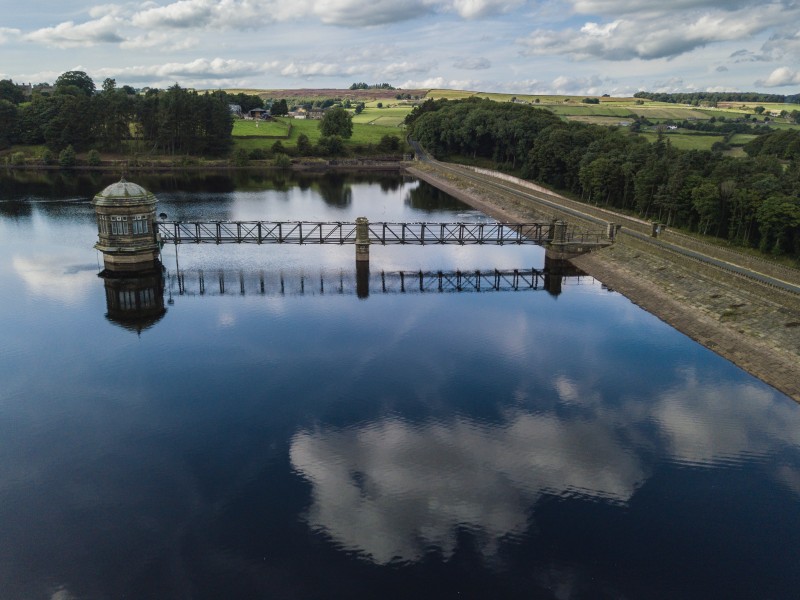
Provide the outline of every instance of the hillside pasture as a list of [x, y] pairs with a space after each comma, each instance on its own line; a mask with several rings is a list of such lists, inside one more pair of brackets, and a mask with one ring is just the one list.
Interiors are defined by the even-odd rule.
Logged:
[[407, 114], [412, 110], [413, 106], [407, 104], [380, 108], [374, 107], [368, 105], [359, 115], [353, 115], [353, 124], [367, 124], [398, 127], [402, 124]]
[[[724, 141], [724, 136], [720, 135], [699, 135], [679, 133], [671, 133], [665, 135], [665, 139], [669, 141], [673, 147], [683, 150], [710, 150], [715, 142], [720, 142]], [[655, 142], [658, 138], [658, 134], [654, 132], [645, 132], [637, 135], [642, 135], [651, 142]]]
[[290, 129], [288, 122], [275, 119], [266, 121], [258, 121], [242, 119], [234, 119], [233, 137], [287, 137]]
[[757, 135], [747, 134], [735, 134], [730, 137], [729, 144], [733, 146], [743, 146], [758, 137]]
[[409, 94], [413, 97], [422, 98], [428, 93], [428, 89], [398, 89], [394, 90], [380, 89], [355, 90], [345, 89], [307, 88], [303, 89], [265, 89], [261, 90], [247, 89], [225, 90], [231, 93], [237, 93], [241, 92], [249, 94], [257, 95], [263, 99], [285, 99], [291, 104], [299, 104], [330, 99], [347, 99], [358, 102], [380, 101], [395, 100], [398, 94]]
[[560, 105], [546, 105], [540, 106], [560, 116], [606, 117], [625, 118], [631, 119], [635, 116], [630, 108], [621, 106], [610, 106], [586, 104], [579, 105], [571, 104], [564, 104]]
[[779, 112], [785, 109], [789, 114], [794, 110], [800, 110], [800, 104], [779, 103], [737, 102], [718, 102], [718, 108], [729, 108], [752, 113], [755, 108], [759, 106], [763, 107], [766, 112]]
[[[248, 136], [234, 137], [234, 142], [236, 150], [242, 148], [248, 151], [258, 148], [269, 150], [276, 141], [280, 141], [283, 146], [288, 149], [297, 147], [297, 138], [304, 133], [312, 144], [317, 144], [322, 136], [319, 127], [320, 121], [307, 119], [292, 119], [285, 117], [280, 117], [275, 120], [283, 125], [286, 129], [291, 122], [291, 133], [288, 139], [276, 139], [253, 137]], [[351, 149], [360, 146], [377, 145], [384, 135], [393, 135], [403, 140], [404, 136], [403, 130], [395, 126], [389, 126], [377, 124], [361, 123], [354, 123], [352, 137], [344, 141], [345, 147]]]
[[623, 122], [631, 123], [631, 119], [607, 116], [581, 115], [570, 115], [565, 117], [569, 121], [573, 121], [590, 124], [608, 126], [618, 126]]

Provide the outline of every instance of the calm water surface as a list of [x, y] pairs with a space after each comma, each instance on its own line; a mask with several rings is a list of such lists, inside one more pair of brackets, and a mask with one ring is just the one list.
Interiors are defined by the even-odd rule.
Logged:
[[[396, 271], [465, 271], [543, 267], [543, 251], [534, 247], [372, 247], [369, 296], [356, 291], [353, 246], [166, 246], [164, 252], [163, 309], [126, 320], [106, 302], [115, 284], [99, 277], [95, 221], [88, 200], [115, 178], [18, 175], [0, 180], [0, 599], [277, 598], [797, 598], [800, 576], [800, 406], [585, 276], [564, 278], [559, 290], [447, 292], [396, 289]], [[483, 219], [482, 215], [417, 181], [401, 177], [335, 176], [280, 179], [212, 176], [131, 178], [159, 195], [159, 208], [170, 220], [217, 219], [446, 221]]]

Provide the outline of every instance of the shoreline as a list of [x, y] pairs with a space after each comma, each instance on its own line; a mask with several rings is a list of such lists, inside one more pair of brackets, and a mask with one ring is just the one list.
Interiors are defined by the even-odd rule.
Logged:
[[129, 164], [123, 161], [92, 166], [88, 165], [77, 165], [66, 168], [56, 164], [48, 165], [41, 164], [19, 165], [0, 165], [5, 171], [46, 172], [150, 172], [157, 171], [161, 172], [234, 171], [308, 171], [331, 170], [380, 170], [404, 172], [406, 163], [399, 159], [345, 158], [338, 159], [300, 160], [285, 168], [274, 166], [271, 161], [258, 161], [254, 160], [243, 166], [234, 165], [227, 162], [196, 164], [175, 164], [164, 161], [154, 161], [148, 164]]
[[[571, 259], [574, 265], [672, 327], [796, 401], [800, 403], [800, 297], [789, 293], [779, 293], [757, 282], [719, 271], [698, 261], [683, 260], [623, 234], [613, 246]], [[539, 218], [546, 212], [532, 205], [523, 207], [485, 193], [473, 186], [411, 165], [408, 172], [494, 218], [506, 221], [521, 221]]]

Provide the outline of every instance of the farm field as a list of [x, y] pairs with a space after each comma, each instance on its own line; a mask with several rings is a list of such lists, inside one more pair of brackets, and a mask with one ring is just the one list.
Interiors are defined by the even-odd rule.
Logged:
[[[551, 111], [565, 119], [612, 126], [619, 124], [619, 120], [630, 120], [637, 116], [648, 119], [654, 123], [675, 122], [686, 120], [707, 121], [711, 118], [733, 120], [744, 117], [753, 118], [755, 106], [764, 106], [765, 114], [758, 117], [758, 122], [768, 118], [772, 127], [798, 127], [788, 119], [768, 116], [770, 112], [799, 110], [800, 106], [793, 104], [765, 103], [720, 102], [717, 107], [692, 106], [630, 97], [599, 96], [599, 105], [581, 102], [588, 96], [575, 95], [520, 94], [444, 89], [416, 90], [367, 90], [311, 89], [277, 90], [231, 90], [257, 94], [263, 98], [285, 98], [295, 103], [334, 98], [365, 102], [366, 108], [361, 114], [354, 116], [354, 123], [388, 127], [400, 125], [414, 104], [394, 98], [398, 93], [409, 94], [414, 98], [431, 99], [462, 99], [472, 97], [484, 98], [499, 102], [508, 102], [512, 99]], [[378, 102], [383, 103], [383, 108], [377, 109]]]
[[630, 118], [635, 117], [634, 112], [631, 108], [622, 106], [614, 106], [594, 105], [584, 104], [580, 105], [566, 104], [557, 104], [555, 105], [540, 105], [540, 107], [548, 110], [559, 116], [590, 116], [607, 117]]
[[287, 137], [289, 130], [288, 122], [278, 120], [262, 121], [257, 121], [241, 119], [235, 119], [232, 136], [237, 137], [247, 136], [260, 137]]
[[[280, 117], [275, 120], [283, 124], [286, 129], [291, 122], [291, 133], [289, 138], [277, 140], [268, 138], [246, 137], [234, 137], [235, 150], [242, 148], [249, 151], [258, 148], [269, 150], [276, 141], [280, 141], [283, 146], [287, 148], [296, 147], [297, 139], [301, 134], [305, 134], [312, 144], [317, 144], [321, 136], [319, 128], [320, 120], [291, 119], [284, 117]], [[394, 135], [402, 140], [404, 136], [403, 130], [396, 126], [390, 126], [378, 124], [360, 123], [354, 123], [352, 137], [344, 142], [346, 148], [369, 145], [377, 145], [384, 135]]]
[[730, 138], [729, 143], [734, 146], [742, 146], [746, 144], [759, 136], [755, 135], [747, 134], [735, 134]]
[[[666, 134], [665, 138], [676, 148], [684, 150], [710, 150], [714, 143], [720, 141], [724, 141], [724, 136], [720, 135], [689, 135], [677, 133], [675, 134]], [[651, 142], [655, 142], [659, 135], [654, 132], [639, 133]]]
[[[347, 99], [364, 102], [394, 100], [397, 94], [402, 92], [399, 90], [375, 89], [362, 90], [314, 88], [301, 88], [299, 89], [230, 89], [225, 91], [233, 94], [242, 93], [257, 95], [264, 99], [283, 99], [290, 100], [295, 103], [311, 102], [333, 98]], [[428, 89], [403, 89], [402, 93], [405, 93], [422, 98], [426, 95]]]
[[785, 109], [789, 114], [794, 110], [800, 110], [800, 105], [794, 104], [779, 103], [737, 102], [718, 102], [718, 108], [728, 108], [741, 110], [745, 110], [752, 112], [756, 107], [761, 106], [768, 112], [779, 112]]
[[[586, 96], [507, 94], [436, 89], [430, 91], [427, 97], [432, 98], [461, 99], [471, 97], [485, 98], [500, 102], [509, 101], [514, 97], [518, 101], [531, 103], [533, 106], [546, 109], [566, 118], [587, 122], [604, 123], [599, 119], [589, 119], [589, 117], [609, 117], [632, 118], [636, 115], [658, 122], [669, 120], [676, 121], [689, 120], [708, 120], [713, 117], [738, 118], [745, 115], [752, 116], [754, 105], [743, 109], [741, 103], [735, 103], [717, 108], [707, 108], [646, 100], [630, 97], [600, 97], [600, 104], [590, 104], [581, 102]], [[775, 107], [766, 110], [781, 110]], [[776, 105], [784, 108], [788, 105]]]
[[353, 124], [360, 124], [380, 125], [384, 126], [397, 127], [402, 124], [407, 114], [414, 108], [410, 104], [382, 108], [378, 108], [370, 103], [366, 107], [359, 115], [353, 115]]
[[618, 126], [623, 122], [630, 124], [630, 120], [625, 118], [606, 116], [582, 115], [570, 115], [565, 117], [569, 121], [573, 121], [590, 124], [609, 126]]

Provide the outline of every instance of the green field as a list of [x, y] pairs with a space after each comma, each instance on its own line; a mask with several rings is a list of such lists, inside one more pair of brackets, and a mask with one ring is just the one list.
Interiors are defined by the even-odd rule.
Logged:
[[373, 103], [369, 103], [361, 113], [353, 116], [353, 124], [368, 124], [397, 127], [402, 124], [407, 114], [414, 108], [409, 104], [394, 106], [383, 108], [377, 108]]
[[[500, 102], [505, 102], [510, 101], [514, 98], [521, 102], [526, 102], [534, 104], [538, 98], [540, 104], [545, 105], [558, 104], [569, 102], [579, 103], [585, 96], [562, 96], [535, 94], [517, 94], [471, 91], [440, 89], [431, 89], [425, 97], [436, 99], [444, 98], [449, 100], [456, 99], [462, 99], [472, 97], [484, 98]], [[621, 99], [603, 98], [603, 101], [623, 100]]]
[[729, 144], [736, 146], [742, 146], [746, 144], [759, 136], [756, 135], [746, 134], [735, 134], [730, 137]]
[[[291, 122], [291, 133], [289, 138], [280, 140], [265, 138], [243, 137], [234, 137], [235, 149], [243, 148], [248, 151], [258, 148], [269, 150], [276, 141], [280, 141], [285, 148], [295, 148], [298, 136], [305, 134], [312, 144], [317, 144], [321, 136], [319, 128], [320, 120], [292, 119], [285, 117], [278, 117], [275, 122], [282, 123], [286, 129]], [[354, 148], [358, 146], [377, 145], [384, 135], [393, 135], [403, 140], [405, 136], [404, 130], [396, 126], [389, 126], [380, 124], [358, 123], [353, 123], [353, 134], [350, 139], [344, 140], [346, 148]]]
[[569, 121], [573, 121], [590, 124], [608, 126], [618, 126], [623, 122], [630, 124], [633, 120], [617, 117], [586, 115], [570, 115], [565, 118]]
[[629, 107], [614, 105], [609, 106], [584, 104], [579, 105], [573, 104], [563, 104], [561, 105], [544, 105], [541, 107], [561, 116], [579, 116], [586, 117], [590, 116], [627, 118], [631, 119], [635, 116], [633, 110]]
[[241, 119], [235, 119], [232, 136], [236, 137], [248, 136], [261, 137], [287, 137], [289, 130], [288, 122], [278, 120], [262, 121], [257, 121]]
[[[714, 143], [720, 141], [724, 141], [724, 136], [720, 135], [693, 135], [677, 133], [675, 134], [668, 134], [664, 137], [676, 148], [684, 150], [710, 150]], [[646, 132], [637, 135], [642, 135], [651, 142], [655, 142], [658, 136], [656, 132]]]

